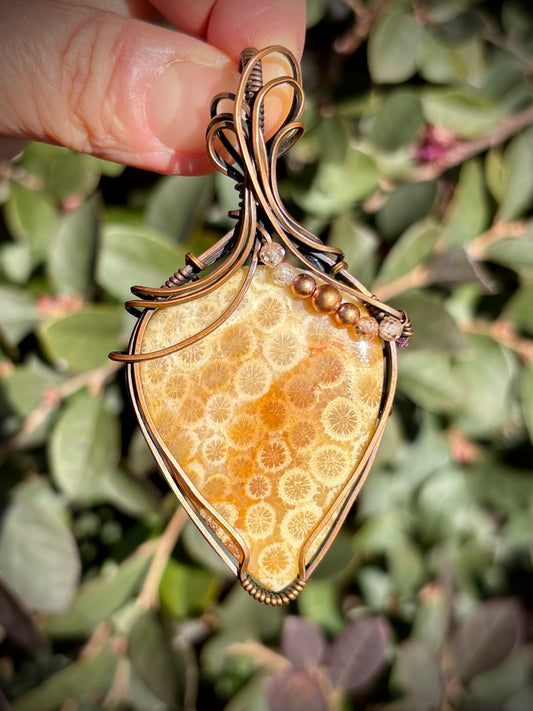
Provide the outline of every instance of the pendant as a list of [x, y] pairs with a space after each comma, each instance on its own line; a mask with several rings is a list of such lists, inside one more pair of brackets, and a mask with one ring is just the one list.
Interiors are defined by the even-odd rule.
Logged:
[[[203, 535], [253, 597], [272, 606], [293, 601], [331, 544], [367, 477], [390, 413], [397, 377], [397, 345], [404, 345], [413, 333], [407, 315], [380, 302], [349, 273], [341, 251], [320, 241], [288, 215], [277, 192], [275, 161], [301, 136], [303, 99], [299, 66], [290, 52], [278, 46], [259, 51], [248, 49], [241, 54], [241, 79], [237, 93], [215, 96], [207, 138], [209, 154], [220, 171], [237, 181], [241, 201], [234, 228], [201, 256], [186, 255], [186, 263], [161, 288], [132, 287], [136, 298], [125, 305], [139, 316], [126, 354], [111, 353], [111, 359], [125, 362], [131, 398], [143, 433], [168, 483]], [[269, 92], [281, 86], [289, 87], [293, 102], [282, 126], [267, 141], [263, 129], [264, 101]], [[263, 83], [262, 59], [275, 54], [288, 66], [287, 75]], [[232, 114], [220, 109], [232, 101]]]

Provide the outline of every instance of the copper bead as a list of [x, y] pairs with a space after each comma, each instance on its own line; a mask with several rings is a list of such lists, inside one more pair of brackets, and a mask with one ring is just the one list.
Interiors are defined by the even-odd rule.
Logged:
[[355, 304], [347, 302], [343, 302], [337, 309], [334, 315], [334, 318], [337, 323], [342, 326], [354, 326], [360, 321], [360, 312], [358, 308]]
[[335, 313], [341, 302], [341, 296], [339, 290], [333, 286], [328, 284], [324, 284], [315, 289], [312, 298], [312, 302], [315, 309], [324, 313], [329, 314]]
[[312, 296], [316, 288], [316, 282], [314, 278], [307, 274], [299, 274], [294, 279], [291, 285], [291, 290], [294, 295], [300, 298], [308, 298]]

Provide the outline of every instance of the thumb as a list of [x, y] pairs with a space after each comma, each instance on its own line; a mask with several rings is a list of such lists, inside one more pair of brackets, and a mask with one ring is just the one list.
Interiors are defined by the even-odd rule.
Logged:
[[101, 10], [55, 2], [35, 0], [31, 2], [5, 3], [0, 5], [0, 101], [0, 135], [35, 139], [62, 145], [121, 163], [165, 173], [198, 174], [212, 170], [205, 148], [205, 132], [209, 119], [209, 109], [212, 97], [219, 92], [236, 90], [237, 68], [226, 54], [195, 38]]

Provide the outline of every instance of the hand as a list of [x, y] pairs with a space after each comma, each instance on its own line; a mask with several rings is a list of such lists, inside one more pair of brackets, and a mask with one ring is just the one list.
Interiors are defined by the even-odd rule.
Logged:
[[[0, 137], [0, 143], [21, 137], [58, 144], [118, 162], [163, 173], [198, 174], [213, 170], [205, 151], [205, 133], [211, 100], [216, 93], [235, 90], [238, 78], [237, 61], [242, 48], [281, 44], [300, 56], [305, 32], [305, 0], [99, 0], [0, 0]], [[154, 23], [167, 20], [178, 32]], [[267, 113], [267, 126], [278, 118]]]

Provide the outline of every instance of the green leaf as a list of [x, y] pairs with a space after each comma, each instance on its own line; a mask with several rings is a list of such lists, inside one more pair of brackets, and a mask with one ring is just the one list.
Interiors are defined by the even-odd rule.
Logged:
[[376, 223], [379, 231], [387, 238], [394, 238], [398, 236], [412, 225], [416, 223], [428, 214], [431, 209], [437, 193], [437, 183], [431, 182], [408, 183], [401, 185], [390, 194], [385, 203], [376, 215]]
[[517, 367], [516, 361], [510, 352], [487, 336], [471, 335], [466, 339], [470, 347], [462, 353], [455, 367], [455, 376], [462, 392], [461, 406], [455, 417], [456, 425], [470, 436], [490, 436], [503, 429], [510, 416], [510, 392]]
[[33, 268], [31, 250], [29, 244], [17, 243], [3, 244], [0, 248], [0, 274], [10, 281], [17, 284], [24, 284], [28, 279]]
[[531, 91], [525, 80], [523, 61], [517, 56], [502, 52], [493, 57], [482, 80], [484, 92], [491, 98], [499, 110], [507, 114], [511, 114], [519, 111], [529, 105], [531, 101]]
[[413, 224], [393, 246], [386, 258], [379, 273], [377, 283], [373, 287], [379, 292], [379, 285], [388, 283], [409, 272], [418, 265], [428, 260], [433, 253], [433, 249], [441, 230], [435, 221], [430, 218]]
[[80, 702], [86, 699], [103, 699], [112, 682], [117, 659], [114, 652], [110, 646], [106, 646], [94, 656], [86, 657], [69, 665], [14, 701], [11, 706], [12, 711], [54, 711], [59, 708], [63, 708], [65, 703]]
[[49, 372], [32, 361], [26, 365], [16, 366], [11, 373], [0, 379], [0, 389], [2, 396], [0, 403], [0, 411], [3, 415], [14, 414], [19, 419], [26, 417], [38, 407], [42, 401], [47, 389], [56, 383]]
[[528, 512], [531, 498], [533, 494], [533, 482], [527, 469], [517, 469], [504, 464], [497, 459], [491, 460], [487, 458], [469, 469], [468, 484], [479, 502], [485, 504], [491, 509], [499, 512], [509, 519], [518, 515], [521, 509]]
[[52, 200], [46, 193], [24, 187], [16, 183], [12, 183], [10, 196], [5, 206], [5, 217], [10, 232], [16, 239], [29, 246], [34, 264], [40, 263], [46, 254], [48, 246], [56, 228], [58, 217], [57, 210]]
[[46, 633], [55, 638], [80, 637], [91, 633], [99, 623], [109, 619], [113, 613], [123, 606], [138, 590], [147, 570], [151, 557], [151, 553], [141, 549], [120, 565], [109, 564], [104, 567], [98, 577], [91, 579], [80, 586], [69, 609], [62, 613], [47, 616], [44, 625]]
[[382, 569], [367, 565], [361, 571], [358, 576], [358, 584], [360, 587], [363, 601], [368, 608], [375, 610], [385, 610], [390, 604], [392, 592], [391, 591], [390, 576]]
[[419, 596], [415, 620], [413, 626], [413, 637], [424, 640], [430, 646], [433, 651], [438, 653], [441, 649], [448, 635], [449, 619], [449, 594], [444, 586], [436, 584], [427, 587], [424, 591], [424, 595]]
[[179, 699], [181, 688], [181, 680], [173, 658], [169, 642], [163, 630], [160, 619], [153, 612], [147, 612], [139, 618], [131, 632], [128, 645], [128, 655], [133, 668], [149, 689], [171, 709], [179, 708]]
[[249, 682], [232, 697], [228, 704], [224, 707], [224, 711], [271, 711], [268, 702], [266, 698], [264, 686], [265, 686], [263, 675], [255, 674]]
[[410, 491], [416, 491], [421, 483], [428, 478], [435, 472], [451, 463], [450, 444], [445, 432], [441, 428], [438, 419], [428, 413], [423, 413], [418, 434], [415, 440], [405, 447], [399, 459], [395, 474], [399, 482], [398, 487], [403, 493], [408, 485]]
[[412, 323], [415, 333], [410, 343], [410, 352], [423, 349], [440, 353], [461, 351], [466, 345], [464, 337], [460, 331], [458, 325], [448, 311], [441, 297], [421, 290], [411, 290], [393, 302], [396, 306], [401, 300], [401, 308], [404, 308]]
[[507, 33], [511, 34], [519, 40], [527, 36], [533, 28], [533, 19], [531, 15], [529, 6], [523, 4], [519, 2], [507, 2], [502, 9], [502, 21], [503, 27]]
[[79, 295], [83, 297], [87, 295], [91, 280], [98, 228], [98, 212], [99, 202], [95, 197], [85, 202], [77, 209], [66, 213], [61, 219], [51, 245], [47, 265], [48, 275], [56, 295]]
[[529, 334], [533, 334], [533, 281], [524, 280], [519, 288], [507, 302], [502, 315], [504, 319], [508, 321], [518, 330], [522, 330]]
[[399, 647], [397, 658], [393, 673], [394, 681], [409, 694], [412, 711], [433, 711], [441, 707], [444, 691], [444, 681], [435, 655], [432, 649], [421, 639], [410, 639]]
[[160, 178], [155, 188], [151, 192], [145, 208], [145, 218], [148, 226], [180, 243], [186, 243], [195, 225], [204, 214], [212, 196], [213, 184], [211, 176], [165, 176]]
[[75, 593], [80, 572], [79, 554], [73, 537], [65, 522], [66, 512], [59, 500], [43, 483], [20, 487], [16, 497], [4, 515], [0, 543], [0, 571], [13, 589], [25, 602], [28, 606], [37, 610], [50, 612], [64, 610], [69, 606]]
[[[419, 495], [419, 509], [420, 525], [425, 537], [431, 540], [437, 540], [451, 538], [470, 526], [474, 526], [475, 512], [472, 496], [467, 488], [464, 473], [457, 467], [452, 465], [447, 467], [440, 469], [424, 482]], [[464, 523], [468, 517], [468, 524]]]
[[524, 419], [529, 435], [531, 441], [533, 444], [533, 362], [531, 362], [523, 369], [521, 377], [521, 385], [520, 390], [522, 407]]
[[326, 4], [324, 0], [306, 0], [306, 24], [307, 30], [317, 24], [322, 19], [326, 12]]
[[444, 227], [441, 237], [441, 244], [447, 247], [462, 245], [466, 244], [484, 232], [488, 225], [489, 217], [489, 211], [482, 167], [479, 161], [470, 159], [463, 167], [451, 201], [445, 214], [444, 221]]
[[209, 571], [181, 564], [171, 559], [168, 562], [160, 584], [159, 591], [160, 598], [163, 609], [175, 617], [182, 618], [188, 617], [198, 613], [202, 613], [213, 600], [218, 592], [219, 586], [217, 578]]
[[529, 231], [523, 238], [511, 237], [499, 240], [487, 246], [484, 252], [484, 256], [485, 260], [494, 262], [502, 265], [508, 267], [527, 279], [533, 279], [533, 231]]
[[354, 545], [357, 551], [367, 555], [383, 554], [402, 543], [405, 539], [403, 515], [400, 511], [383, 510], [368, 518], [359, 529], [354, 539]]
[[152, 524], [160, 518], [161, 508], [160, 496], [156, 487], [148, 481], [139, 481], [132, 475], [120, 468], [116, 468], [109, 471], [103, 476], [99, 477], [95, 492], [101, 501], [109, 502], [121, 511], [132, 517], [141, 518]]
[[336, 634], [343, 629], [344, 623], [340, 608], [336, 590], [331, 580], [323, 580], [311, 579], [306, 586], [306, 594], [298, 597], [298, 609], [300, 614], [326, 631], [332, 634]]
[[[487, 269], [474, 259], [470, 255], [466, 248], [459, 246], [444, 251], [436, 250], [436, 256], [427, 264], [426, 271], [427, 283], [452, 287], [462, 284], [471, 284], [480, 291], [495, 293], [497, 289], [496, 282]], [[453, 305], [453, 296], [451, 301]]]
[[372, 139], [378, 147], [386, 151], [395, 151], [414, 142], [422, 126], [423, 118], [421, 103], [417, 96], [411, 92], [401, 90], [387, 95], [374, 119], [370, 134]]
[[2, 304], [0, 311], [0, 331], [2, 336], [8, 341], [9, 345], [15, 346], [19, 342], [34, 329], [39, 319], [39, 313], [34, 298], [26, 291], [12, 287], [4, 287], [0, 286], [0, 301]]
[[533, 129], [529, 128], [511, 141], [504, 154], [504, 188], [498, 215], [500, 219], [507, 220], [515, 219], [525, 213], [531, 206], [533, 199]]
[[314, 573], [314, 580], [327, 579], [331, 579], [335, 576], [341, 575], [347, 568], [353, 559], [354, 555], [351, 543], [351, 537], [341, 530], [334, 539], [323, 560]]
[[375, 83], [400, 83], [410, 78], [417, 70], [421, 49], [423, 45], [423, 28], [410, 14], [399, 12], [393, 12], [382, 17], [375, 25], [370, 34], [368, 44], [368, 62], [370, 74]]
[[424, 567], [422, 557], [418, 549], [411, 542], [405, 541], [390, 549], [387, 554], [388, 566], [391, 574], [393, 590], [400, 598], [410, 598], [417, 592], [424, 580]]
[[[483, 699], [491, 699], [505, 702], [510, 700], [520, 690], [527, 691], [527, 685], [530, 677], [531, 663], [531, 649], [523, 645], [496, 668], [476, 676], [469, 686], [474, 696]], [[530, 693], [525, 699], [528, 703], [517, 707], [517, 711], [522, 710], [527, 711], [533, 698]], [[512, 711], [515, 707], [511, 704], [505, 704], [506, 711]]]
[[52, 434], [49, 453], [52, 477], [55, 483], [70, 501], [77, 502], [92, 503], [101, 499], [102, 479], [106, 478], [117, 464], [120, 456], [119, 424], [115, 415], [110, 412], [102, 395], [94, 395], [85, 390], [70, 398], [58, 420]]
[[487, 154], [485, 161], [485, 178], [488, 189], [495, 200], [500, 204], [505, 196], [507, 176], [505, 174], [505, 165], [502, 150], [498, 147], [493, 147]]
[[349, 266], [349, 270], [364, 284], [370, 284], [374, 278], [377, 261], [377, 251], [379, 240], [375, 232], [364, 224], [355, 220], [349, 213], [344, 213], [335, 218], [331, 226], [328, 238], [328, 243], [341, 249]]
[[514, 599], [496, 599], [481, 604], [477, 608], [457, 631], [453, 640], [453, 647], [458, 664], [457, 668], [460, 676], [463, 680], [468, 680], [481, 673], [499, 666], [510, 654], [520, 641], [525, 632], [525, 623], [522, 612]]
[[122, 309], [100, 305], [94, 305], [77, 312], [48, 321], [40, 327], [38, 335], [41, 346], [50, 360], [59, 366], [74, 372], [80, 372], [92, 370], [102, 367], [108, 363], [107, 356], [110, 351], [120, 349], [122, 342], [121, 337], [124, 319]]
[[149, 475], [155, 468], [155, 461], [144, 437], [138, 428], [133, 433], [130, 443], [127, 456], [127, 469], [136, 477], [141, 479]]
[[431, 89], [424, 90], [421, 96], [424, 113], [427, 123], [446, 127], [463, 139], [472, 139], [488, 133], [495, 128], [500, 117], [500, 113], [488, 98], [480, 92], [470, 88], [463, 87], [459, 88]]
[[192, 521], [187, 521], [181, 536], [181, 541], [189, 556], [196, 562], [221, 575], [228, 577], [232, 575], [231, 571], [214, 551], [204, 538]]
[[456, 83], [460, 81], [475, 85], [481, 81], [485, 68], [484, 45], [478, 38], [472, 38], [462, 42], [452, 44], [445, 42], [438, 38], [432, 33], [428, 33], [420, 63], [420, 73], [427, 81], [437, 84]]
[[121, 301], [127, 298], [132, 285], [145, 285], [157, 287], [164, 283], [173, 272], [183, 265], [185, 251], [176, 247], [166, 238], [144, 227], [131, 224], [112, 223], [104, 225], [96, 270], [96, 281], [110, 294]]
[[295, 195], [299, 204], [312, 214], [326, 217], [337, 214], [351, 207], [354, 203], [367, 197], [379, 187], [379, 173], [374, 159], [360, 149], [350, 148], [344, 161], [332, 161], [324, 160], [319, 165], [316, 177], [310, 190], [304, 193]]
[[452, 366], [450, 355], [443, 353], [419, 350], [412, 350], [402, 353], [401, 366], [399, 370], [399, 389], [418, 405], [432, 412], [440, 413], [453, 412], [461, 404], [462, 390]]
[[104, 176], [115, 178], [121, 176], [125, 169], [125, 165], [88, 155], [86, 155], [88, 166], [93, 166], [94, 170]]
[[22, 157], [21, 164], [29, 173], [42, 179], [45, 189], [61, 200], [65, 200], [71, 197], [78, 199], [92, 193], [99, 181], [102, 163], [91, 156], [75, 152], [66, 148], [35, 142], [27, 146]]

